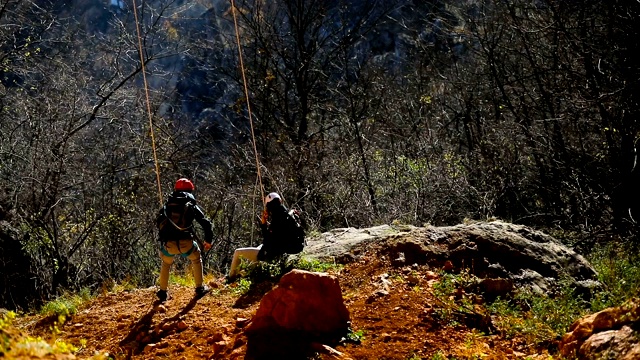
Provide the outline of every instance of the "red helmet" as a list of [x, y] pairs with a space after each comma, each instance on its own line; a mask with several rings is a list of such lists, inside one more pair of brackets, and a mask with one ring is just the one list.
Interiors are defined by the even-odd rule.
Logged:
[[176, 181], [176, 183], [174, 187], [175, 191], [193, 191], [194, 189], [194, 185], [189, 179], [183, 178], [181, 178]]

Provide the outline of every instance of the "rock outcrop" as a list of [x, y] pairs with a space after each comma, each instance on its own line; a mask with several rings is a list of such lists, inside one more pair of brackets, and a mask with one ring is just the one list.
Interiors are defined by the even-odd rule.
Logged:
[[24, 245], [19, 239], [19, 231], [11, 226], [10, 223], [4, 220], [0, 220], [0, 273], [4, 275], [0, 281], [0, 307], [6, 307], [12, 309], [26, 308], [30, 305], [28, 300], [29, 294], [35, 291], [35, 284], [32, 275], [29, 270], [31, 267], [31, 260], [22, 249]]
[[640, 298], [624, 306], [605, 309], [577, 320], [571, 325], [568, 333], [563, 336], [559, 346], [560, 353], [567, 358], [576, 358], [585, 360], [606, 359], [618, 359], [629, 360], [640, 359], [640, 311]]
[[317, 273], [300, 270], [293, 270], [283, 276], [277, 286], [263, 297], [256, 312], [245, 332], [248, 338], [247, 351], [247, 359], [291, 358], [312, 350], [312, 345], [320, 343], [335, 343], [349, 331], [350, 315], [344, 303], [340, 286], [336, 277], [323, 273]]
[[309, 240], [304, 256], [342, 262], [348, 262], [376, 246], [378, 251], [388, 256], [394, 265], [401, 266], [414, 263], [425, 264], [440, 268], [447, 268], [453, 271], [468, 270], [481, 279], [494, 279], [480, 284], [484, 291], [495, 296], [501, 295], [516, 287], [527, 287], [536, 292], [543, 293], [552, 293], [562, 280], [566, 282], [580, 294], [588, 297], [593, 289], [600, 286], [595, 269], [580, 255], [551, 236], [524, 226], [497, 221], [471, 223], [445, 227], [381, 226], [365, 229], [336, 229]]

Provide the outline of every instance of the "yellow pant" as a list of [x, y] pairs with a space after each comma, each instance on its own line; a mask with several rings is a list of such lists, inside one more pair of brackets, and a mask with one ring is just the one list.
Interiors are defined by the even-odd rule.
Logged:
[[159, 252], [162, 262], [160, 274], [159, 285], [161, 290], [167, 291], [170, 269], [176, 255], [182, 255], [189, 254], [185, 257], [191, 261], [193, 277], [194, 277], [195, 286], [198, 287], [202, 286], [203, 282], [203, 269], [200, 249], [195, 241], [188, 239], [189, 240], [171, 241], [167, 241]]

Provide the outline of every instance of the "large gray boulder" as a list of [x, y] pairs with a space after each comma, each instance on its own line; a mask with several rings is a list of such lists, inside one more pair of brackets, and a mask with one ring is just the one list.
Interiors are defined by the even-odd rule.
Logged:
[[[563, 282], [575, 288], [578, 293], [588, 296], [593, 288], [600, 286], [595, 269], [585, 258], [549, 235], [525, 226], [512, 224], [500, 221], [479, 222], [442, 227], [432, 227], [394, 226], [386, 225], [363, 229], [346, 228], [333, 230], [316, 237], [310, 238], [302, 256], [327, 261], [347, 262], [369, 251], [375, 251], [389, 258], [394, 265], [428, 264], [434, 267], [458, 271], [465, 269], [482, 279], [502, 279], [516, 287], [527, 287], [536, 292], [545, 293], [551, 292]], [[505, 289], [505, 283], [492, 281], [485, 284]]]

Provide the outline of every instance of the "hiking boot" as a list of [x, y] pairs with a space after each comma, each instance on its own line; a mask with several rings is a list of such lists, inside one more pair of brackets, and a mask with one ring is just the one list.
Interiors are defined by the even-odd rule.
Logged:
[[167, 291], [165, 290], [158, 290], [156, 294], [160, 302], [165, 302], [167, 299]]
[[210, 289], [208, 286], [204, 285], [203, 286], [197, 287], [196, 286], [195, 292], [195, 296], [198, 298], [200, 298], [207, 294], [210, 290]]

